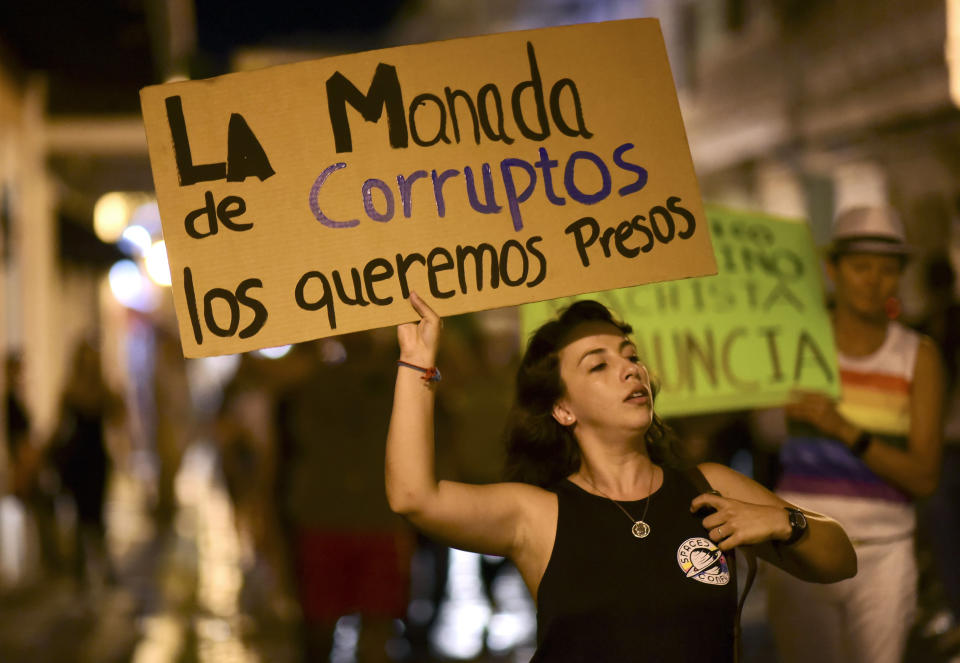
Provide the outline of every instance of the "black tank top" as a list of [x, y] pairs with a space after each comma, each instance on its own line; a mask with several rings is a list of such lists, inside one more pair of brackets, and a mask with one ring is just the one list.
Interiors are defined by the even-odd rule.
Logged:
[[[591, 494], [566, 479], [552, 489], [558, 496], [558, 524], [551, 558], [538, 589], [538, 647], [532, 663], [665, 661], [719, 663], [733, 661], [737, 590], [728, 568], [734, 557], [721, 552], [708, 538], [699, 518], [689, 512], [690, 502], [700, 492], [683, 473], [663, 467], [663, 485], [654, 494], [645, 518], [652, 530], [643, 540], [632, 536], [630, 520], [609, 499]], [[620, 503], [638, 520], [642, 516], [646, 500]]]

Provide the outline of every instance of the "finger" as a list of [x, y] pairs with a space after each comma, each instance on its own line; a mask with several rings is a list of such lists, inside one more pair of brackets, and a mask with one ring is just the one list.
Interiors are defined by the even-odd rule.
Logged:
[[711, 540], [717, 543], [722, 542], [726, 538], [731, 536], [732, 532], [729, 528], [729, 526], [725, 527], [722, 525], [709, 529], [708, 535]]
[[711, 507], [719, 511], [723, 507], [729, 503], [729, 500], [716, 493], [704, 493], [694, 498], [691, 503], [690, 511], [695, 512], [706, 506]]
[[803, 400], [810, 393], [802, 390], [794, 389], [789, 392], [788, 397], [788, 403], [797, 403]]
[[807, 420], [815, 417], [807, 403], [796, 403], [795, 404], [789, 405], [785, 407], [785, 412], [787, 416], [794, 419]]
[[814, 406], [829, 400], [822, 395], [812, 391], [795, 391], [790, 393], [790, 404], [809, 407]]
[[804, 397], [792, 403], [792, 407], [798, 408], [802, 410], [810, 410], [816, 407], [819, 404], [816, 400], [809, 396], [804, 396]]
[[812, 408], [820, 408], [833, 406], [835, 402], [833, 399], [824, 394], [817, 392], [803, 392], [802, 398], [798, 402]]
[[805, 405], [809, 413], [813, 415], [819, 416], [829, 409], [829, 402], [822, 400], [810, 399]]
[[702, 520], [702, 524], [705, 529], [710, 530], [717, 527], [723, 526], [726, 521], [724, 517], [717, 513], [713, 513]]
[[411, 291], [410, 296], [410, 302], [417, 313], [424, 319], [434, 321], [439, 320], [439, 316], [432, 309], [415, 291]]
[[732, 534], [727, 536], [721, 541], [717, 543], [717, 546], [720, 550], [725, 552], [733, 549], [742, 544], [741, 537], [737, 534]]

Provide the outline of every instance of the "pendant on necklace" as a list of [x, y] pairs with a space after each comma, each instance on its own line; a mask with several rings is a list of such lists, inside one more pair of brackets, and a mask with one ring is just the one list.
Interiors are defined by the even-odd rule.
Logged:
[[633, 536], [640, 539], [645, 538], [650, 534], [651, 530], [650, 526], [645, 522], [641, 520], [637, 520], [632, 527], [632, 532]]

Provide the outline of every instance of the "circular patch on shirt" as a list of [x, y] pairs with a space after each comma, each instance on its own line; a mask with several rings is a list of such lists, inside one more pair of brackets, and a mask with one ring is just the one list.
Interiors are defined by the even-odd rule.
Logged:
[[728, 584], [730, 580], [730, 574], [726, 559], [722, 551], [709, 539], [701, 537], [694, 537], [688, 539], [681, 544], [677, 552], [677, 560], [680, 567], [686, 577], [702, 583], [720, 586]]

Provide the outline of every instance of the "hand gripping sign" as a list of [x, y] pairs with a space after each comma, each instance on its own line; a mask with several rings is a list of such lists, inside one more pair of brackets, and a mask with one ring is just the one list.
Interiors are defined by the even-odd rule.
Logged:
[[715, 272], [715, 262], [661, 33], [655, 19], [642, 19], [526, 31], [374, 51], [142, 89], [141, 100], [183, 348], [188, 357], [238, 352], [400, 323], [413, 317], [405, 298], [415, 289], [446, 315]]

